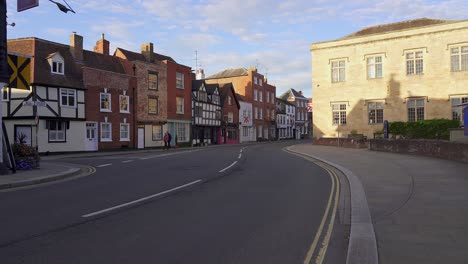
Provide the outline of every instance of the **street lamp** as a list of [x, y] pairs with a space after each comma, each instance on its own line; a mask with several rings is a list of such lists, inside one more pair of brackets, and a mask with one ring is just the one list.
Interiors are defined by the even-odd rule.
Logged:
[[340, 141], [339, 128], [340, 122], [339, 117], [335, 117], [335, 119], [334, 119], [337, 125], [337, 131], [338, 143], [338, 147], [340, 147]]

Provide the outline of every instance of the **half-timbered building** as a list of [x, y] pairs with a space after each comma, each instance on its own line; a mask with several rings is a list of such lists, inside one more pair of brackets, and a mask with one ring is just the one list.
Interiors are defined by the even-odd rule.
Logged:
[[218, 130], [221, 125], [221, 106], [219, 90], [219, 84], [206, 84], [204, 80], [192, 80], [192, 145], [198, 146], [202, 145], [217, 144], [218, 136]]

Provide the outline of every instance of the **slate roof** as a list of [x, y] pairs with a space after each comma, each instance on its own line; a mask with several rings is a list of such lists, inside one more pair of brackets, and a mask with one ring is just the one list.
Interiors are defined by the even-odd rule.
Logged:
[[[117, 48], [116, 52], [118, 49], [128, 60], [133, 61], [144, 61], [148, 62], [143, 54], [127, 50], [121, 48]], [[165, 60], [177, 63], [174, 59], [168, 56], [157, 53], [154, 53], [154, 58], [155, 60], [149, 62], [159, 61], [163, 61]]]
[[240, 108], [240, 105], [238, 100], [233, 86], [232, 83], [226, 83], [219, 87], [220, 99], [221, 105], [224, 105], [225, 101], [229, 94], [229, 91], [232, 91], [234, 101], [235, 101], [238, 108]]
[[292, 88], [290, 89], [278, 97], [280, 98], [287, 101], [287, 100], [290, 96], [294, 96], [295, 98], [308, 99], [302, 95], [294, 89]]
[[205, 85], [206, 91], [208, 95], [212, 95], [216, 89], [217, 87], [219, 92], [219, 88], [218, 84], [206, 84], [205, 82]]
[[279, 97], [278, 99], [277, 97], [277, 101], [282, 103], [285, 104], [292, 106], [296, 106], [294, 104], [288, 101], [287, 102], [287, 98], [285, 99]]
[[[62, 87], [84, 89], [82, 77], [82, 69], [80, 64], [76, 63], [71, 53], [68, 45], [52, 42], [38, 38], [30, 37], [28, 38], [14, 39], [8, 40], [8, 50], [11, 52], [18, 53], [26, 55], [33, 56], [34, 64], [33, 74], [31, 82], [33, 84], [38, 84]], [[56, 54], [57, 52], [64, 58], [64, 74], [52, 74], [50, 65], [47, 59]], [[21, 49], [21, 46], [30, 45], [35, 48], [32, 50]]]
[[199, 90], [201, 86], [204, 82], [203, 80], [192, 80], [192, 91], [197, 91]]
[[363, 36], [383, 33], [387, 33], [400, 30], [410, 29], [427, 26], [439, 24], [450, 23], [456, 22], [461, 20], [444, 20], [424, 18], [420, 18], [418, 19], [410, 20], [393, 23], [387, 24], [378, 25], [367, 27], [344, 37], [340, 39], [344, 39]]
[[223, 71], [217, 73], [206, 78], [207, 79], [213, 79], [226, 78], [242, 76], [248, 76], [248, 70], [244, 68], [239, 68], [235, 69], [227, 69]]
[[83, 51], [84, 66], [96, 69], [112, 72], [124, 74], [126, 74], [125, 70], [119, 58], [117, 57], [102, 54], [86, 50]]

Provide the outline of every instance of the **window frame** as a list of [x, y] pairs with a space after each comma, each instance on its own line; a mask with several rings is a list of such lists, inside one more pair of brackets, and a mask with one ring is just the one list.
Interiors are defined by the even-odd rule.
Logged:
[[[130, 102], [129, 97], [128, 95], [119, 95], [119, 107], [120, 113], [130, 113], [130, 104], [129, 106]], [[122, 98], [126, 98], [126, 103], [127, 101], [126, 106], [127, 110], [123, 110], [122, 107]]]
[[[64, 88], [60, 88], [60, 105], [61, 107], [76, 108], [77, 104], [77, 93], [75, 89]], [[68, 97], [67, 98], [67, 104], [64, 104], [63, 95], [64, 92], [68, 93], [64, 96]], [[73, 105], [71, 105], [69, 104], [70, 100], [70, 98], [73, 98]], [[68, 92], [72, 92], [72, 94], [71, 94]]]
[[[129, 142], [130, 140], [130, 124], [128, 123], [120, 123], [119, 129], [120, 139], [121, 142]], [[122, 127], [125, 126], [127, 127], [127, 132], [126, 130], [127, 136], [128, 137], [122, 137], [122, 131], [123, 133]]]
[[[159, 106], [158, 97], [150, 96], [148, 96], [148, 114], [157, 115], [159, 113], [158, 108]], [[150, 102], [151, 100], [155, 100], [155, 111], [153, 112], [149, 111], [151, 110], [150, 107]]]
[[[331, 79], [332, 83], [346, 82], [346, 61], [343, 59], [339, 59], [341, 60], [335, 60], [330, 62], [331, 68]], [[335, 75], [335, 71], [336, 71], [337, 75]]]
[[[50, 67], [51, 65], [51, 73], [56, 74], [64, 75], [64, 66], [65, 68], [64, 62], [59, 60], [53, 59], [51, 61]], [[55, 71], [54, 69], [55, 67]]]
[[[366, 58], [367, 72], [367, 79], [379, 79], [383, 78], [383, 60], [381, 55], [377, 55], [375, 56], [370, 56]], [[376, 67], [380, 65], [380, 76], [378, 76], [378, 67]], [[377, 60], [379, 57], [380, 61], [378, 62]], [[370, 62], [368, 62], [372, 59], [374, 61]], [[372, 75], [369, 74], [372, 73]]]
[[[66, 136], [67, 124], [65, 121], [57, 120], [47, 120], [48, 141], [48, 142], [55, 143], [67, 142], [66, 140]], [[56, 139], [51, 139], [51, 135], [52, 132], [56, 135]], [[63, 139], [57, 139], [59, 134], [62, 134], [63, 132]], [[55, 129], [52, 130], [51, 128], [52, 124], [55, 124]], [[60, 130], [59, 128], [60, 126]]]
[[[421, 50], [417, 50], [413, 51], [409, 51], [405, 52], [406, 71], [406, 75], [408, 76], [423, 75], [424, 73], [424, 52]], [[422, 57], [417, 57], [418, 54], [422, 55], [420, 56]], [[411, 57], [408, 55], [412, 55]], [[420, 69], [419, 71], [418, 73], [418, 69]], [[417, 66], [419, 65], [420, 67]]]
[[[112, 123], [108, 122], [100, 122], [100, 142], [112, 142]], [[103, 130], [104, 125], [108, 125], [109, 127], [109, 137], [104, 138], [104, 128]]]
[[[370, 125], [374, 125], [383, 124], [384, 118], [384, 102], [374, 101], [370, 102], [367, 102], [368, 109], [368, 124]], [[381, 105], [380, 109], [379, 105]]]
[[[410, 122], [415, 122], [423, 120], [425, 120], [425, 98], [411, 98], [406, 101], [407, 115], [407, 121]], [[410, 117], [410, 112], [413, 113], [413, 111], [409, 111], [414, 109], [414, 120], [412, 120], [413, 118]], [[417, 105], [418, 101], [423, 103], [423, 107]], [[421, 108], [422, 110], [422, 120], [419, 116], [420, 113], [421, 115]], [[413, 102], [414, 102], [414, 106], [411, 106], [410, 108], [410, 103]]]
[[[176, 114], [184, 114], [184, 97], [176, 97]], [[181, 109], [179, 109], [179, 103], [180, 101], [178, 100], [181, 100], [181, 105], [180, 103]]]
[[185, 77], [184, 79], [184, 74], [180, 72], [176, 72], [176, 88], [178, 89], [182, 89], [182, 91], [185, 87], [184, 82]]
[[[468, 103], [468, 95], [462, 95], [460, 96], [454, 96], [450, 98], [451, 107], [452, 115], [451, 119], [454, 120], [460, 121], [462, 124], [464, 121], [464, 114], [463, 107], [459, 106], [455, 106], [464, 103]], [[458, 102], [453, 102], [456, 100], [458, 100]]]
[[[159, 87], [158, 88], [159, 78], [158, 72], [154, 72], [150, 71], [149, 70], [147, 79], [148, 83], [148, 88], [149, 90], [153, 90], [158, 91]], [[150, 75], [151, 76], [155, 76], [156, 80], [155, 81], [151, 81]]]
[[[99, 98], [100, 96], [100, 112], [112, 112], [112, 103], [111, 94], [107, 92], [101, 92]], [[103, 103], [102, 99], [103, 99], [102, 97], [103, 95], [108, 96], [108, 108], [102, 108], [102, 103]]]
[[[453, 72], [468, 71], [468, 44], [464, 44], [459, 46], [453, 47], [450, 48], [450, 64], [451, 72]], [[454, 69], [454, 58], [456, 58], [456, 61], [457, 69]], [[456, 48], [457, 52], [455, 56], [453, 52]], [[466, 61], [464, 65], [463, 63], [465, 58]], [[465, 51], [463, 50], [466, 49]]]
[[[152, 137], [152, 141], [161, 141], [163, 138], [163, 126], [161, 125], [152, 125], [152, 129], [151, 131]], [[158, 128], [159, 128], [159, 131], [156, 131], [154, 130]]]
[[[332, 125], [335, 126], [340, 126], [347, 125], [347, 103], [333, 103], [331, 104], [332, 108]], [[336, 120], [335, 114], [338, 114], [338, 122], [334, 121]], [[335, 106], [337, 106], [336, 108], [335, 110]], [[344, 112], [344, 116], [343, 114]]]

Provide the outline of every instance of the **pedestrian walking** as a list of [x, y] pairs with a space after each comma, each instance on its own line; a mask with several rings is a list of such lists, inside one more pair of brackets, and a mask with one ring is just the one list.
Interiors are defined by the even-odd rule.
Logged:
[[164, 143], [164, 149], [169, 149], [168, 144], [170, 144], [169, 141], [169, 136], [167, 131], [164, 135], [163, 139]]
[[168, 149], [172, 148], [171, 147], [171, 145], [172, 135], [168, 132], [167, 132], [168, 136]]

